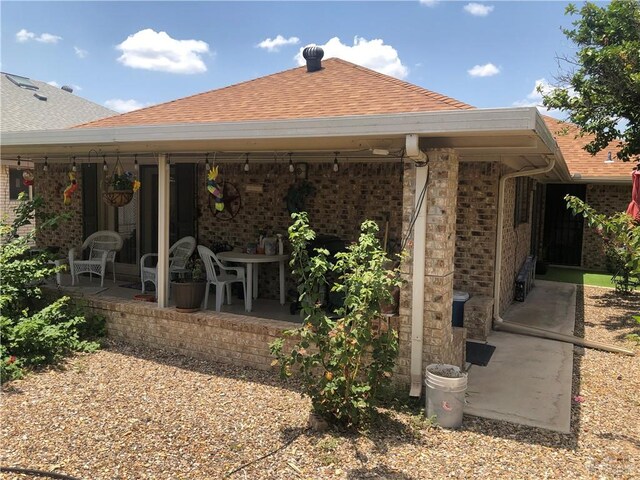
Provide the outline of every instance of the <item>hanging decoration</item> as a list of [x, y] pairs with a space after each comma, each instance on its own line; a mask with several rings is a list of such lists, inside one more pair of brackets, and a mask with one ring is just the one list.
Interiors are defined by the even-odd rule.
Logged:
[[76, 172], [71, 170], [68, 174], [70, 183], [65, 189], [63, 193], [63, 204], [66, 206], [70, 205], [72, 196], [78, 188], [78, 184], [76, 178]]
[[118, 155], [112, 172], [110, 176], [106, 177], [104, 184], [103, 200], [109, 205], [116, 207], [122, 207], [128, 204], [132, 199], [134, 194], [141, 186], [140, 181], [136, 178], [135, 174], [129, 171], [124, 171]]
[[220, 212], [224, 210], [225, 206], [223, 198], [224, 198], [223, 192], [216, 180], [218, 176], [218, 166], [214, 166], [208, 171], [207, 180], [207, 188], [208, 192], [212, 195], [214, 199], [214, 203], [215, 211]]
[[22, 175], [23, 179], [23, 184], [26, 186], [32, 186], [34, 183], [34, 174], [32, 170], [25, 170]]

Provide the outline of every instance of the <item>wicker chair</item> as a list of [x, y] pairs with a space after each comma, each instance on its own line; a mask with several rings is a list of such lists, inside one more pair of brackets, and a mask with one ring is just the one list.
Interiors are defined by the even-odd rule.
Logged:
[[[186, 272], [186, 265], [196, 248], [196, 239], [190, 236], [186, 236], [178, 240], [170, 247], [169, 254], [169, 274]], [[141, 275], [142, 293], [145, 293], [145, 282], [152, 282], [157, 289], [157, 266], [147, 266], [147, 260], [153, 257], [157, 257], [158, 253], [149, 253], [142, 256], [140, 261]]]
[[[113, 231], [103, 230], [91, 234], [84, 242], [81, 248], [80, 252], [76, 252], [75, 248], [70, 249], [68, 256], [70, 270], [72, 278], [72, 285], [75, 285], [78, 275], [82, 273], [89, 273], [91, 280], [94, 273], [101, 278], [101, 286], [103, 286], [107, 263], [111, 262], [114, 284], [116, 279], [115, 270], [115, 259], [117, 252], [123, 247], [123, 240], [119, 233]], [[76, 254], [89, 249], [88, 259], [76, 259]]]

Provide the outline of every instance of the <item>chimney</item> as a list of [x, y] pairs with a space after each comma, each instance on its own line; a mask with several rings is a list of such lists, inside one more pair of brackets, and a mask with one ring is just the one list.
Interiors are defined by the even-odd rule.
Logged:
[[303, 57], [305, 58], [307, 66], [307, 72], [313, 72], [318, 71], [322, 69], [321, 61], [324, 55], [324, 52], [322, 48], [317, 46], [310, 46], [303, 49]]
[[73, 93], [73, 91], [72, 87], [68, 86], [69, 85], [65, 85], [60, 88], [66, 92]]

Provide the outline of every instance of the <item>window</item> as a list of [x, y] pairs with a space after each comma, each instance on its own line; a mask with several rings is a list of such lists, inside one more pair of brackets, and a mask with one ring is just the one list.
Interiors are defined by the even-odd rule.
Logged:
[[521, 224], [529, 222], [530, 198], [530, 192], [532, 188], [533, 179], [526, 177], [516, 177], [516, 184], [514, 216], [514, 228]]
[[6, 78], [8, 78], [11, 82], [20, 87], [33, 90], [37, 90], [39, 89], [36, 85], [32, 83], [30, 79], [25, 77], [9, 74], [5, 74]]
[[17, 200], [20, 193], [24, 191], [27, 195], [29, 190], [28, 186], [25, 186], [23, 182], [23, 170], [13, 169], [9, 169], [9, 200]]

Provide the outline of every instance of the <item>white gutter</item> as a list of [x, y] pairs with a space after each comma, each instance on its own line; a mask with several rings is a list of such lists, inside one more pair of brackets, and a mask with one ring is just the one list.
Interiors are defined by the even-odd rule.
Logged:
[[555, 164], [555, 156], [551, 156], [547, 165], [539, 168], [519, 171], [505, 174], [499, 179], [498, 206], [497, 224], [496, 247], [496, 253], [494, 269], [494, 302], [493, 311], [494, 321], [499, 324], [504, 322], [500, 315], [501, 268], [502, 258], [504, 211], [504, 193], [507, 180], [518, 177], [529, 176], [546, 173], [553, 169]]
[[411, 353], [410, 374], [411, 381], [410, 396], [420, 397], [423, 383], [422, 378], [424, 306], [424, 284], [426, 240], [426, 209], [422, 207], [427, 197], [426, 190], [424, 197], [420, 198], [421, 188], [427, 188], [428, 170], [428, 157], [419, 148], [419, 135], [406, 135], [406, 153], [408, 157], [416, 162], [416, 170], [414, 211], [418, 213], [414, 226], [413, 243], [412, 289]]
[[309, 138], [393, 135], [404, 136], [408, 130], [419, 134], [476, 134], [481, 135], [486, 133], [512, 135], [535, 132], [540, 134], [536, 114], [532, 114], [533, 107], [521, 108], [453, 110], [449, 111], [376, 115], [344, 116], [306, 119], [159, 125], [100, 128], [77, 128], [58, 130], [19, 132], [2, 132], [1, 141], [4, 150], [14, 147], [43, 146], [83, 146], [101, 144], [151, 143], [155, 142], [167, 144], [178, 141], [188, 141]]

